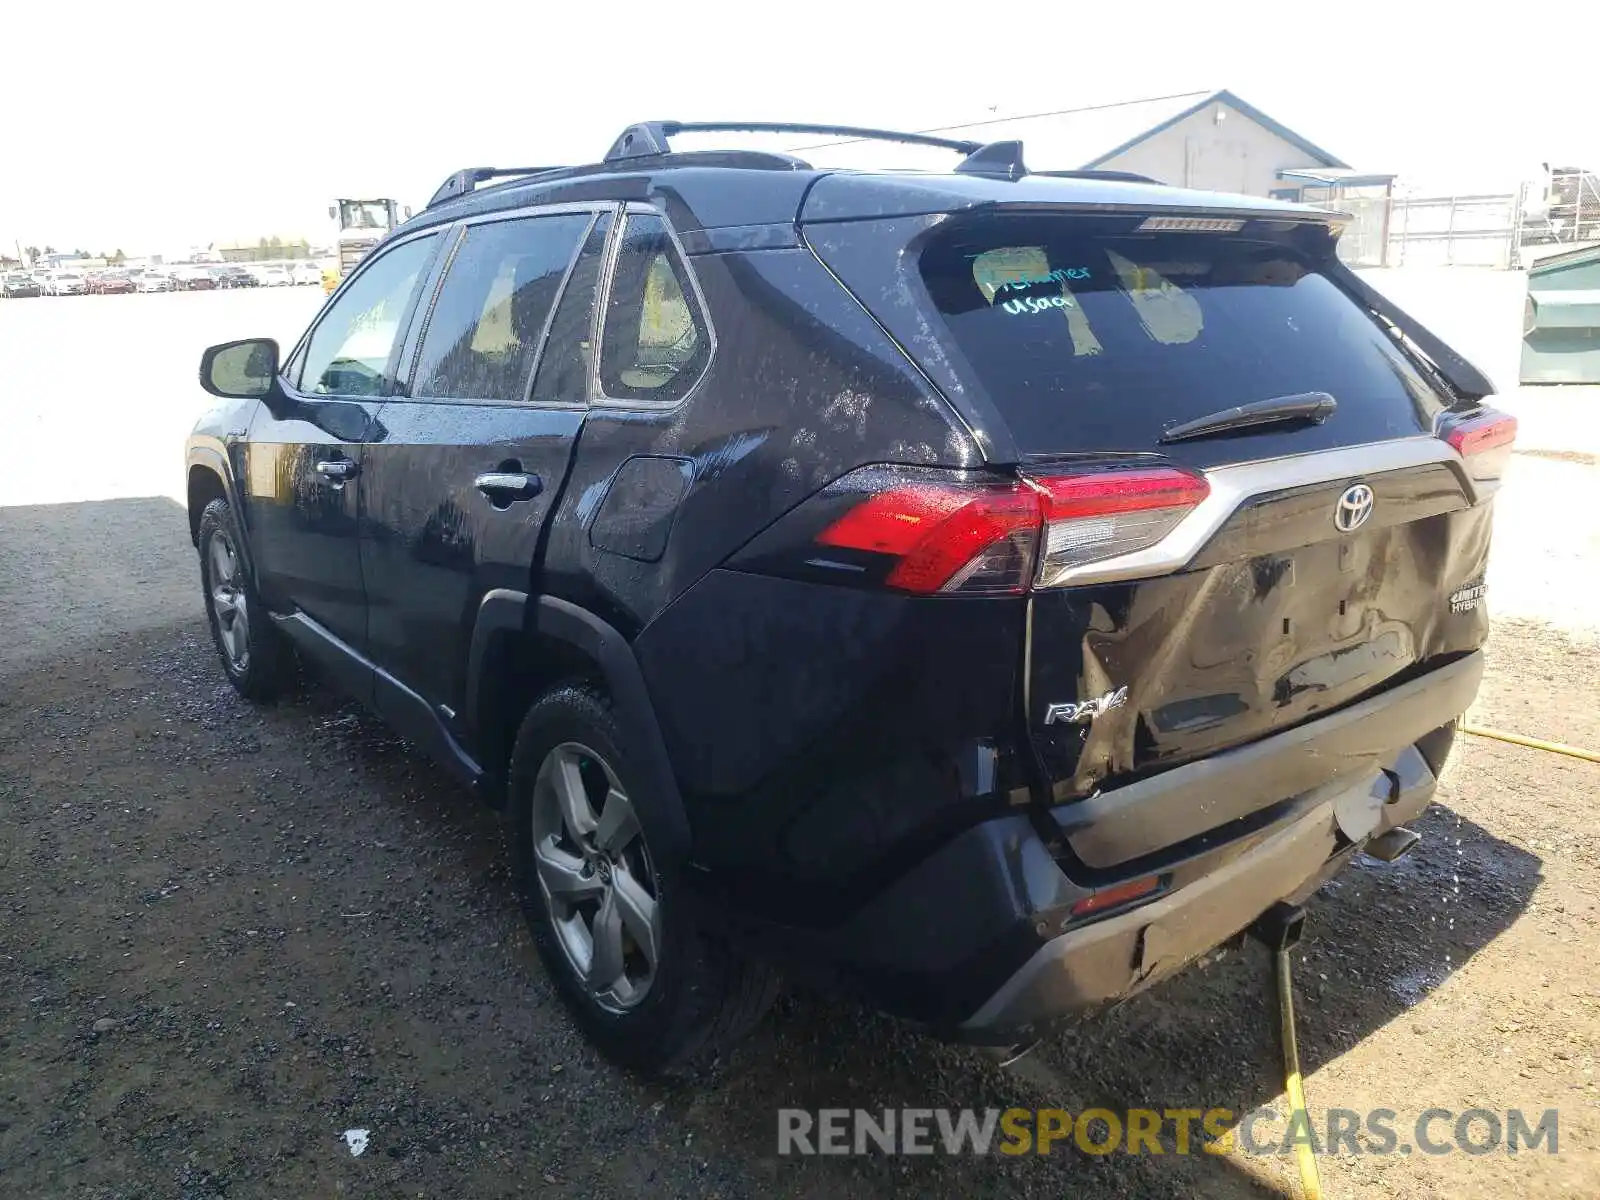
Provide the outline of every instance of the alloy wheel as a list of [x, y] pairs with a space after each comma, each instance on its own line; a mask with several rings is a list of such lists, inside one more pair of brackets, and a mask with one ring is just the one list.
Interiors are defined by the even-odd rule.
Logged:
[[242, 674], [249, 667], [249, 616], [241, 560], [228, 534], [221, 530], [212, 532], [208, 547], [210, 598], [216, 621], [217, 634], [223, 651], [234, 671]]
[[536, 873], [558, 942], [574, 974], [599, 1005], [615, 1013], [630, 1010], [644, 999], [655, 977], [661, 953], [662, 927], [656, 878], [635, 809], [610, 764], [588, 747], [568, 741], [550, 750], [540, 767], [533, 787], [531, 832]]

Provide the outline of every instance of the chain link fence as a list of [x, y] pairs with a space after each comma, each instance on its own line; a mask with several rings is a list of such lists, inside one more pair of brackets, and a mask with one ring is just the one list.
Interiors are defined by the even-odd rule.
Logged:
[[1432, 266], [1470, 266], [1521, 270], [1547, 252], [1600, 242], [1600, 176], [1576, 169], [1557, 169], [1545, 181], [1526, 183], [1510, 192], [1428, 196], [1397, 196], [1330, 189], [1330, 196], [1313, 200], [1352, 214], [1352, 221], [1341, 240], [1340, 255], [1353, 265], [1368, 267]]

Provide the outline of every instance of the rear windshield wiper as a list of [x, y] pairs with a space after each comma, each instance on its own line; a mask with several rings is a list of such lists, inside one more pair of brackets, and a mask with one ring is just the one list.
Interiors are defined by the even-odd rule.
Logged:
[[1321, 424], [1337, 409], [1337, 402], [1333, 396], [1324, 392], [1308, 392], [1277, 397], [1229, 408], [1175, 425], [1165, 430], [1158, 440], [1163, 444], [1199, 438], [1225, 432], [1273, 424], [1302, 423]]

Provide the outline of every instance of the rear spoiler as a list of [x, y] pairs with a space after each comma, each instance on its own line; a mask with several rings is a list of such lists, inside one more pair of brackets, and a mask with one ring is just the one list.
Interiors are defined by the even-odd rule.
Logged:
[[1364, 307], [1392, 326], [1429, 360], [1459, 398], [1465, 400], [1481, 400], [1495, 394], [1496, 388], [1485, 374], [1383, 294], [1372, 287], [1342, 261], [1335, 260], [1326, 265], [1326, 273]]

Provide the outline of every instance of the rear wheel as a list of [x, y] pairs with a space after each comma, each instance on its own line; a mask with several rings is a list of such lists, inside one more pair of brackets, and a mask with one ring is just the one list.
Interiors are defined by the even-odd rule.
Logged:
[[259, 701], [274, 700], [293, 679], [296, 664], [292, 647], [271, 621], [256, 592], [240, 550], [240, 541], [228, 500], [220, 498], [211, 501], [202, 512], [198, 540], [203, 590], [212, 637], [230, 683], [246, 698]]
[[674, 884], [676, 864], [657, 862], [638, 814], [644, 780], [635, 776], [622, 746], [621, 731], [604, 697], [588, 687], [562, 686], [540, 699], [524, 718], [513, 755], [509, 813], [516, 875], [525, 915], [542, 958], [559, 992], [590, 1040], [612, 1060], [643, 1071], [669, 1071], [729, 1045], [758, 1022], [776, 995], [776, 975], [701, 931]]

